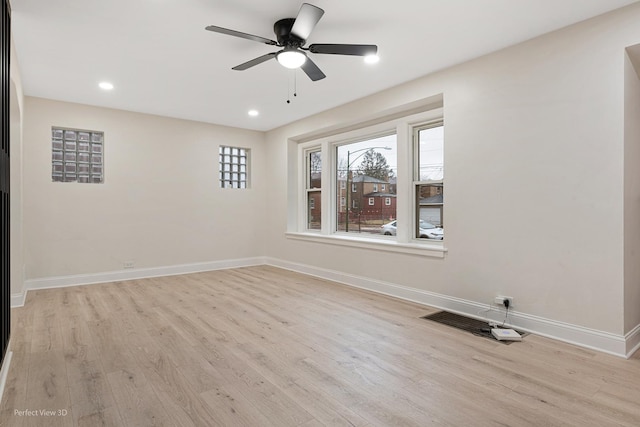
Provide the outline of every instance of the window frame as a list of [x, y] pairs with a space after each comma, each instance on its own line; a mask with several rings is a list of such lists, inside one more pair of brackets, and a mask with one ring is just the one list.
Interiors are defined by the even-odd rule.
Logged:
[[[347, 129], [313, 139], [309, 137], [302, 141], [289, 140], [297, 155], [297, 168], [299, 172], [298, 186], [299, 190], [293, 197], [298, 201], [293, 204], [298, 220], [289, 223], [286, 235], [290, 239], [311, 241], [323, 243], [437, 257], [443, 257], [447, 250], [443, 241], [416, 238], [414, 230], [419, 220], [417, 201], [415, 197], [414, 177], [415, 165], [418, 159], [415, 149], [414, 129], [433, 123], [444, 123], [443, 109], [441, 105], [415, 113], [408, 113], [402, 117], [378, 120], [373, 124], [369, 121], [364, 121], [361, 127], [351, 126]], [[337, 152], [336, 147], [393, 133], [397, 134], [397, 170], [395, 186], [396, 190], [396, 221], [400, 221], [396, 236], [366, 235], [342, 231], [336, 231], [338, 206]], [[322, 151], [324, 166], [322, 170], [322, 225], [320, 230], [306, 230], [306, 200], [304, 170], [305, 153], [313, 149]]]

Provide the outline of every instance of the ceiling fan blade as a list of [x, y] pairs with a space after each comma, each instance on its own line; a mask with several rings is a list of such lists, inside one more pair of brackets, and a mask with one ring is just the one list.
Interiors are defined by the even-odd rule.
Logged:
[[234, 70], [238, 70], [240, 71], [245, 70], [254, 66], [262, 63], [276, 56], [275, 52], [271, 53], [269, 53], [256, 58], [239, 65], [232, 68]]
[[213, 25], [205, 27], [206, 30], [223, 34], [229, 35], [246, 39], [270, 45], [277, 45], [276, 41], [265, 38], [258, 36], [245, 33], [216, 26]]
[[323, 9], [307, 3], [303, 3], [292, 27], [290, 33], [291, 34], [303, 40], [307, 40], [312, 31], [324, 13]]
[[320, 80], [326, 77], [326, 76], [319, 68], [311, 59], [307, 57], [306, 61], [304, 63], [301, 67], [302, 69], [312, 81]]
[[308, 47], [308, 50], [313, 53], [324, 54], [352, 55], [357, 56], [362, 56], [373, 55], [377, 53], [377, 45], [339, 44], [313, 44]]

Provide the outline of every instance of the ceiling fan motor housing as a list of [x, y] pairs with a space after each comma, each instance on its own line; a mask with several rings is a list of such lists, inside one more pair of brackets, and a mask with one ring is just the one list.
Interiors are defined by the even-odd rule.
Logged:
[[294, 18], [286, 18], [277, 21], [274, 25], [274, 32], [277, 38], [278, 44], [280, 46], [296, 48], [301, 47], [305, 41], [291, 34], [291, 30], [296, 19]]

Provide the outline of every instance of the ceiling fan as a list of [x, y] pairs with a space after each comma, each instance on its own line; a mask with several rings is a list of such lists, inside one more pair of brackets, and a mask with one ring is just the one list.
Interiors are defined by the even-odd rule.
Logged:
[[304, 47], [307, 39], [324, 13], [323, 9], [307, 3], [303, 3], [296, 18], [287, 18], [278, 20], [274, 25], [274, 31], [277, 41], [258, 36], [216, 26], [206, 26], [206, 30], [242, 38], [284, 48], [276, 52], [271, 52], [236, 66], [231, 69], [242, 71], [274, 58], [283, 66], [292, 69], [301, 68], [313, 82], [327, 77], [306, 53], [362, 56], [375, 55], [377, 51], [377, 45], [347, 44], [314, 44]]

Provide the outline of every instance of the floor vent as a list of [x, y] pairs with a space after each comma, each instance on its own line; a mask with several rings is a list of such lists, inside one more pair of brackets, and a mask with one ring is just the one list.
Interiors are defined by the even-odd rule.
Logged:
[[[422, 318], [449, 326], [472, 333], [472, 334], [489, 339], [495, 342], [500, 342], [507, 345], [512, 343], [514, 341], [498, 341], [491, 333], [491, 328], [487, 322], [444, 311], [440, 311], [432, 314], [420, 317]], [[520, 331], [516, 331], [523, 337], [529, 334], [528, 333]]]

